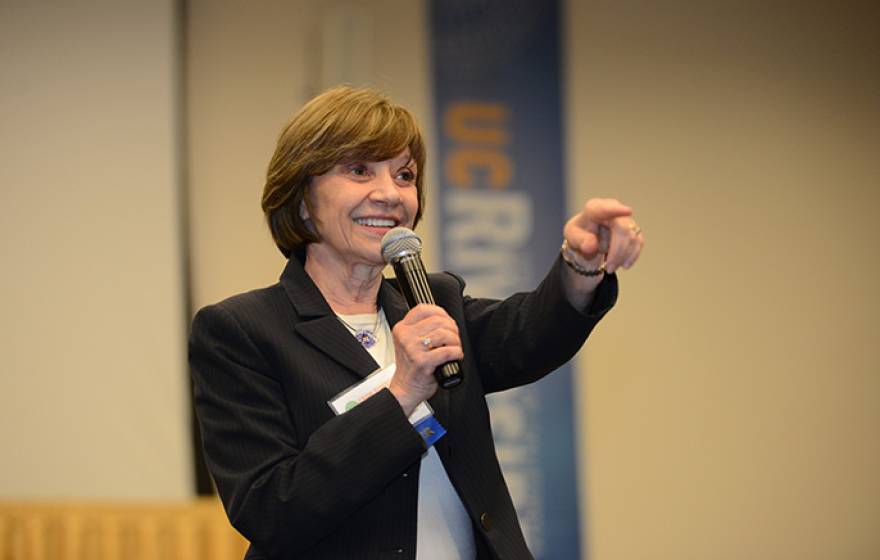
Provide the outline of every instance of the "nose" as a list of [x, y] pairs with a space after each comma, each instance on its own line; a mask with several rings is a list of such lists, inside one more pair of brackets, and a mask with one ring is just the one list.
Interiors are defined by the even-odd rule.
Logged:
[[377, 174], [373, 182], [374, 187], [370, 193], [370, 200], [376, 203], [390, 206], [394, 206], [400, 203], [401, 198], [398, 186], [394, 178], [389, 171], [383, 171]]

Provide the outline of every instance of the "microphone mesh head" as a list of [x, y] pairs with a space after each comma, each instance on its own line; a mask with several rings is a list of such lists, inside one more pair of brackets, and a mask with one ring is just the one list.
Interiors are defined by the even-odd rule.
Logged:
[[386, 263], [391, 263], [397, 258], [408, 255], [416, 254], [420, 254], [422, 245], [419, 236], [409, 229], [404, 227], [396, 227], [387, 232], [383, 237], [381, 243], [381, 250], [383, 258]]

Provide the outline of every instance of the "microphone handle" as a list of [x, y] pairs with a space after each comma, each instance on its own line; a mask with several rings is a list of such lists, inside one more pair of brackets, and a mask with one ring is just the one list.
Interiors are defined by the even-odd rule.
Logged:
[[[410, 308], [420, 303], [435, 304], [434, 298], [429, 286], [423, 263], [418, 254], [414, 253], [394, 260], [392, 265], [404, 296]], [[450, 361], [440, 366], [435, 370], [434, 375], [440, 387], [444, 389], [451, 389], [462, 383], [462, 375], [459, 361]]]

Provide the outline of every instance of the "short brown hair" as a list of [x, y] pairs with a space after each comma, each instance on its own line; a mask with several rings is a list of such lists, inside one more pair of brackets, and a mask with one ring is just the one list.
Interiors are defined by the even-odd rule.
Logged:
[[422, 135], [413, 115], [406, 109], [393, 103], [388, 97], [371, 88], [340, 86], [325, 91], [308, 102], [292, 119], [280, 134], [275, 152], [270, 162], [262, 198], [262, 208], [277, 247], [288, 259], [292, 252], [303, 252], [308, 244], [320, 241], [320, 237], [299, 215], [303, 202], [311, 215], [309, 191], [312, 177], [326, 173], [336, 165], [347, 160], [382, 161], [396, 156], [408, 147], [417, 167], [416, 184], [419, 205], [414, 224], [419, 222], [424, 206], [423, 176], [426, 156]]

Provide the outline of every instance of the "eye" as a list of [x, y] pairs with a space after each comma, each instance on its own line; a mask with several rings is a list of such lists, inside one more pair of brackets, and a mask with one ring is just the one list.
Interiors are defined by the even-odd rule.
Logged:
[[404, 168], [399, 171], [397, 175], [397, 179], [403, 182], [413, 184], [416, 182], [416, 173], [409, 168]]
[[361, 163], [352, 163], [345, 166], [346, 173], [358, 177], [365, 177], [369, 175], [369, 169], [365, 164]]

